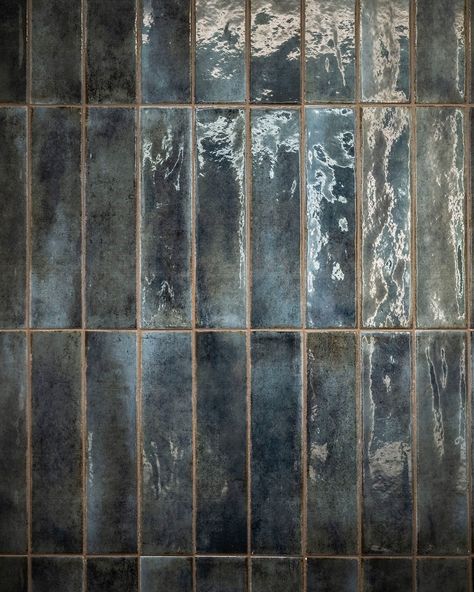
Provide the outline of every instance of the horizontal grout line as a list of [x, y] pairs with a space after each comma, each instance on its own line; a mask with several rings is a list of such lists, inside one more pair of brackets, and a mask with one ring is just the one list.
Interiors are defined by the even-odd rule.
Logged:
[[83, 333], [128, 333], [132, 334], [139, 333], [190, 333], [194, 332], [199, 333], [245, 333], [249, 331], [253, 333], [303, 333], [307, 334], [330, 333], [358, 333], [362, 334], [383, 333], [406, 333], [453, 332], [466, 333], [464, 332], [474, 333], [474, 328], [445, 327], [423, 328], [368, 328], [326, 328], [276, 327], [254, 328], [199, 328], [194, 329], [190, 328], [159, 328], [155, 329], [149, 328], [126, 328], [106, 329], [82, 328], [72, 327], [70, 328], [37, 328], [33, 329], [19, 328], [0, 328], [0, 333], [68, 333], [72, 332]]

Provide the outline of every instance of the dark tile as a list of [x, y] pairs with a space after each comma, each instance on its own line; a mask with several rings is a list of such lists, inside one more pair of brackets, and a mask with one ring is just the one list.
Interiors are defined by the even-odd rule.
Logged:
[[412, 547], [412, 524], [411, 401], [411, 352], [410, 335], [406, 333], [376, 333], [362, 335], [361, 352], [361, 387], [363, 430], [363, 550], [367, 553], [410, 554]]
[[192, 559], [187, 557], [141, 557], [140, 562], [140, 588], [141, 592], [192, 592]]
[[253, 0], [251, 4], [251, 70], [250, 93], [252, 102], [275, 103], [297, 103], [300, 99], [300, 0]]
[[86, 234], [86, 273], [87, 327], [92, 328], [129, 328], [135, 326], [135, 196], [134, 111], [130, 109], [90, 109], [88, 120], [88, 156], [86, 194], [87, 223]]
[[252, 513], [252, 551], [259, 554], [274, 553], [284, 554], [300, 553], [301, 469], [301, 417], [302, 405], [301, 382], [301, 353], [300, 336], [295, 333], [253, 333], [251, 346], [252, 368], [252, 403], [251, 407], [252, 453], [251, 469], [252, 479]]
[[38, 108], [33, 110], [32, 125], [32, 226], [31, 317], [33, 327], [81, 327], [81, 130], [80, 111], [75, 109], [60, 109]]
[[78, 557], [73, 558], [39, 557], [33, 557], [32, 562], [32, 592], [82, 592], [83, 588], [83, 559]]
[[362, 127], [362, 290], [362, 313], [364, 327], [408, 327], [411, 321], [411, 246], [410, 141], [410, 115], [408, 109], [398, 108], [363, 108]]
[[124, 333], [88, 333], [87, 338], [87, 415], [88, 449], [87, 517], [88, 553], [135, 553], [137, 544], [136, 521], [136, 407], [135, 396], [136, 374], [136, 339], [134, 334]]
[[89, 558], [87, 561], [87, 592], [138, 592], [138, 570], [137, 559], [128, 557], [124, 558], [117, 557], [113, 558]]
[[211, 110], [197, 110], [196, 134], [197, 148], [196, 218], [197, 298], [197, 322], [202, 327], [244, 327], [246, 319], [246, 232], [245, 228], [246, 212], [245, 185], [245, 120], [243, 110]]
[[307, 434], [308, 438], [307, 531], [307, 547], [309, 553], [322, 554], [354, 554], [357, 550], [357, 452], [356, 413], [356, 348], [355, 335], [350, 333], [314, 333], [307, 336], [307, 379], [308, 397]]
[[144, 553], [192, 552], [192, 392], [191, 335], [176, 333], [151, 333], [143, 335], [142, 352], [142, 499], [142, 545]]
[[309, 558], [307, 561], [307, 592], [358, 592], [358, 564], [356, 560], [340, 559], [313, 559]]
[[432, 592], [438, 590], [443, 590], [443, 592], [468, 592], [469, 588], [468, 581], [468, 561], [464, 559], [426, 559], [417, 561], [417, 592]]
[[350, 109], [325, 109], [307, 108], [306, 113], [306, 180], [307, 240], [307, 326], [312, 327], [353, 327], [355, 323], [355, 175], [354, 162], [354, 112]]
[[252, 327], [286, 327], [297, 326], [301, 323], [300, 312], [300, 194], [299, 137], [300, 132], [299, 115], [298, 111], [264, 110], [253, 110], [252, 115], [252, 158], [253, 162], [252, 181]]
[[246, 485], [246, 341], [244, 333], [199, 333], [197, 337], [197, 466], [197, 552], [232, 553], [247, 552]]
[[0, 580], [1, 592], [27, 592], [28, 588], [27, 565], [27, 557], [0, 557]]
[[200, 557], [197, 559], [196, 588], [197, 592], [245, 592], [246, 588], [246, 562], [244, 558], [228, 557]]
[[363, 571], [364, 575], [363, 592], [411, 592], [412, 588], [412, 561], [409, 559], [371, 559], [363, 561]]
[[302, 589], [302, 566], [301, 559], [297, 558], [262, 558], [252, 559], [252, 592], [286, 592], [300, 592]]
[[191, 102], [191, 56], [190, 52], [191, 24], [190, 14], [191, 8], [189, 0], [143, 0], [142, 19], [141, 75], [143, 100], [147, 103], [180, 102]]
[[32, 544], [34, 552], [49, 553], [82, 553], [82, 463], [81, 412], [81, 338], [79, 333], [54, 332], [50, 333], [35, 333], [32, 337]]
[[468, 508], [466, 442], [466, 350], [465, 336], [461, 333], [446, 332], [434, 332], [417, 334], [416, 387], [417, 409], [417, 495], [418, 553], [439, 555], [468, 553]]
[[0, 54], [2, 58], [0, 65], [0, 102], [25, 102], [26, 96], [26, 0], [2, 0], [2, 17], [0, 21]]

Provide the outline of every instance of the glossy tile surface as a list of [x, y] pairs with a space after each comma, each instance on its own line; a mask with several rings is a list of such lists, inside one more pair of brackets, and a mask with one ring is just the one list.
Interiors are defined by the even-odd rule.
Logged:
[[140, 560], [140, 586], [141, 592], [192, 592], [192, 562], [191, 558], [183, 557], [142, 557]]
[[2, 5], [2, 17], [0, 21], [0, 54], [2, 58], [0, 65], [0, 101], [11, 102], [23, 102], [26, 97], [26, 12], [27, 4], [26, 0], [3, 0]]
[[257, 558], [252, 560], [252, 588], [253, 592], [266, 592], [270, 590], [273, 592], [299, 592], [302, 588], [302, 570], [303, 566], [301, 560], [297, 558]]
[[115, 592], [138, 592], [138, 570], [137, 559], [128, 557], [122, 558], [118, 557], [114, 558], [89, 558], [87, 562], [87, 588], [88, 592], [104, 592], [108, 590]]
[[0, 557], [0, 580], [2, 587], [2, 592], [27, 592], [28, 588], [27, 563], [27, 557]]
[[245, 592], [246, 588], [246, 573], [247, 567], [245, 558], [225, 557], [201, 557], [197, 559], [196, 568], [196, 588], [197, 592], [236, 592]]
[[468, 573], [468, 561], [464, 559], [428, 559], [417, 561], [417, 592], [431, 592], [434, 590], [442, 590], [446, 592], [467, 592], [469, 588]]
[[363, 571], [364, 577], [362, 586], [363, 592], [409, 592], [412, 588], [412, 581], [413, 577], [412, 570], [412, 562], [408, 559], [369, 559], [363, 561]]
[[59, 558], [55, 557], [34, 557], [32, 560], [32, 592], [82, 592], [83, 586], [83, 560], [79, 557], [70, 558], [64, 557]]
[[308, 592], [358, 592], [358, 565], [356, 560], [348, 559], [328, 559], [322, 558], [314, 559], [310, 558], [307, 562], [307, 588]]

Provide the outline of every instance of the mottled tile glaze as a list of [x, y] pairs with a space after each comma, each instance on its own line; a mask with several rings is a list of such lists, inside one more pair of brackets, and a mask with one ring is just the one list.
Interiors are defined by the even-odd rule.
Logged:
[[81, 122], [79, 109], [65, 109], [35, 108], [32, 117], [32, 209], [31, 322], [34, 327], [62, 328], [81, 327], [81, 194], [80, 161]]
[[244, 101], [246, 76], [245, 71], [245, 0], [196, 0], [196, 101], [201, 102], [237, 102]]
[[250, 93], [252, 102], [275, 103], [297, 103], [300, 99], [300, 0], [253, 0], [251, 4], [251, 66]]
[[3, 58], [0, 62], [0, 102], [23, 102], [26, 98], [26, 0], [2, 0], [2, 17], [0, 21], [0, 54]]
[[301, 559], [297, 558], [260, 558], [252, 559], [252, 592], [286, 592], [300, 592], [302, 589], [302, 564]]
[[55, 557], [33, 557], [32, 562], [32, 592], [82, 592], [83, 588], [83, 560], [79, 557], [69, 558], [63, 557], [59, 558]]
[[410, 141], [410, 115], [408, 109], [398, 108], [363, 108], [362, 125], [362, 292], [362, 314], [364, 327], [408, 327], [411, 321], [411, 246]]
[[417, 334], [416, 385], [417, 411], [417, 496], [418, 554], [462, 554], [468, 551], [468, 519], [466, 437], [466, 346], [464, 333], [444, 332]]
[[191, 129], [191, 112], [187, 109], [144, 109], [141, 118], [142, 158], [141, 241], [141, 294], [142, 326], [147, 328], [164, 327], [185, 327], [191, 324]]
[[26, 418], [27, 375], [26, 370], [26, 341], [24, 333], [0, 333], [0, 451], [0, 473], [2, 477], [0, 481], [0, 553], [25, 553], [27, 549], [27, 529], [26, 525], [27, 511], [26, 458], [27, 443]]
[[301, 347], [299, 333], [252, 333], [251, 350], [252, 367], [251, 400], [251, 425], [252, 447], [251, 472], [252, 478], [251, 488], [252, 551], [259, 554], [288, 554], [300, 552], [301, 468], [300, 454], [301, 446], [301, 414], [302, 406]]
[[35, 333], [32, 337], [32, 515], [32, 546], [35, 553], [82, 553], [82, 462], [81, 421], [81, 338], [79, 333], [55, 332], [51, 333]]
[[464, 133], [463, 128], [464, 118], [461, 110], [444, 108], [417, 109], [417, 226], [416, 230], [417, 250], [417, 327], [430, 327], [463, 326], [465, 322], [465, 289], [466, 277], [464, 257], [465, 243]]
[[314, 333], [307, 336], [307, 388], [308, 392], [307, 431], [308, 460], [307, 501], [307, 548], [309, 553], [320, 554], [352, 554], [357, 552], [357, 444], [356, 421], [356, 342], [354, 333]]
[[86, 280], [87, 326], [91, 328], [130, 328], [135, 326], [135, 182], [134, 178], [135, 164], [134, 136], [135, 132], [135, 115], [132, 109], [90, 109], [88, 115], [88, 153], [86, 191], [87, 226], [86, 231]]
[[306, 20], [305, 32], [306, 44], [305, 50], [306, 66], [305, 84], [307, 101], [350, 101], [354, 100], [355, 80], [355, 0], [306, 0], [306, 8], [305, 12]]
[[141, 76], [143, 101], [147, 103], [190, 102], [191, 98], [191, 52], [190, 48], [191, 28], [191, 5], [190, 0], [143, 0], [142, 14], [141, 47]]
[[246, 575], [247, 567], [245, 558], [227, 557], [200, 557], [197, 559], [196, 572], [196, 592], [245, 592], [247, 588], [246, 585]]
[[464, 101], [465, 71], [465, 25], [464, 21], [465, 13], [465, 5], [464, 0], [417, 0], [416, 5], [416, 76], [417, 100], [421, 102], [439, 102], [444, 103]]
[[113, 558], [110, 557], [106, 558], [89, 558], [87, 561], [87, 592], [138, 592], [138, 567], [136, 558], [124, 557], [115, 557]]
[[358, 592], [358, 564], [356, 560], [340, 559], [325, 559], [321, 558], [315, 559], [309, 558], [307, 561], [307, 592]]
[[410, 559], [367, 559], [363, 561], [363, 572], [364, 576], [362, 588], [364, 592], [411, 592], [413, 583], [412, 562]]
[[150, 333], [143, 336], [142, 353], [142, 473], [141, 541], [144, 553], [192, 552], [192, 429], [191, 334], [168, 333]]
[[468, 561], [464, 559], [425, 559], [417, 561], [417, 592], [431, 592], [439, 590], [445, 592], [468, 592], [469, 588], [468, 577]]
[[140, 560], [140, 592], [192, 592], [192, 559], [187, 557], [142, 557]]
[[245, 165], [245, 118], [243, 110], [203, 110], [197, 110], [196, 119], [196, 255], [196, 288], [197, 324], [202, 327], [244, 327], [246, 322], [246, 228]]
[[361, 387], [363, 435], [363, 550], [367, 553], [384, 554], [410, 554], [412, 545], [412, 517], [411, 408], [411, 352], [410, 335], [406, 333], [363, 334], [361, 344]]
[[299, 139], [300, 129], [298, 111], [259, 110], [252, 112], [252, 297], [252, 327], [286, 327], [297, 326], [301, 323], [300, 312], [300, 193]]
[[0, 574], [1, 592], [27, 592], [28, 588], [27, 561], [27, 557], [0, 557]]
[[133, 333], [88, 333], [87, 339], [87, 528], [89, 553], [135, 553], [137, 541], [136, 525], [136, 409], [135, 396], [136, 374], [136, 339]]
[[353, 327], [355, 323], [355, 214], [354, 113], [352, 109], [321, 109], [307, 108], [306, 113], [306, 180], [307, 242], [306, 246], [307, 292], [307, 326], [312, 327]]

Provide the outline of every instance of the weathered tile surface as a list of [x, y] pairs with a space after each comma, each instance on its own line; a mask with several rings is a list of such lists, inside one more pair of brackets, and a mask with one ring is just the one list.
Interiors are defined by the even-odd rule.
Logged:
[[412, 561], [409, 559], [367, 559], [363, 561], [363, 571], [364, 577], [362, 586], [363, 592], [408, 592], [412, 590], [412, 582], [413, 578], [412, 569]]
[[187, 557], [165, 557], [142, 557], [140, 560], [140, 578], [141, 592], [192, 592], [192, 559]]
[[278, 558], [258, 558], [252, 559], [252, 588], [253, 592], [268, 592], [269, 589], [273, 592], [300, 592], [302, 589], [302, 563], [300, 558], [286, 558], [280, 557]]
[[33, 557], [32, 562], [32, 592], [82, 592], [83, 588], [83, 560], [79, 557], [67, 558], [69, 557]]
[[246, 588], [246, 573], [247, 567], [245, 558], [227, 557], [201, 557], [197, 559], [196, 572], [196, 588], [197, 592], [236, 592], [245, 592]]
[[0, 557], [0, 580], [2, 587], [2, 592], [27, 592], [28, 588], [27, 561], [27, 557]]
[[425, 559], [417, 561], [417, 592], [431, 592], [435, 590], [441, 590], [445, 592], [467, 592], [469, 588], [468, 575], [468, 560], [464, 559]]
[[88, 592], [103, 592], [107, 591], [120, 592], [138, 592], [138, 567], [136, 558], [124, 557], [110, 557], [106, 558], [89, 558], [87, 561], [87, 588]]
[[2, 17], [0, 21], [0, 54], [3, 58], [0, 62], [0, 102], [23, 102], [26, 97], [26, 12], [27, 0], [3, 0], [2, 5]]
[[308, 592], [358, 592], [358, 565], [356, 560], [350, 559], [332, 559], [319, 558], [317, 559], [309, 558], [307, 562], [307, 588]]

